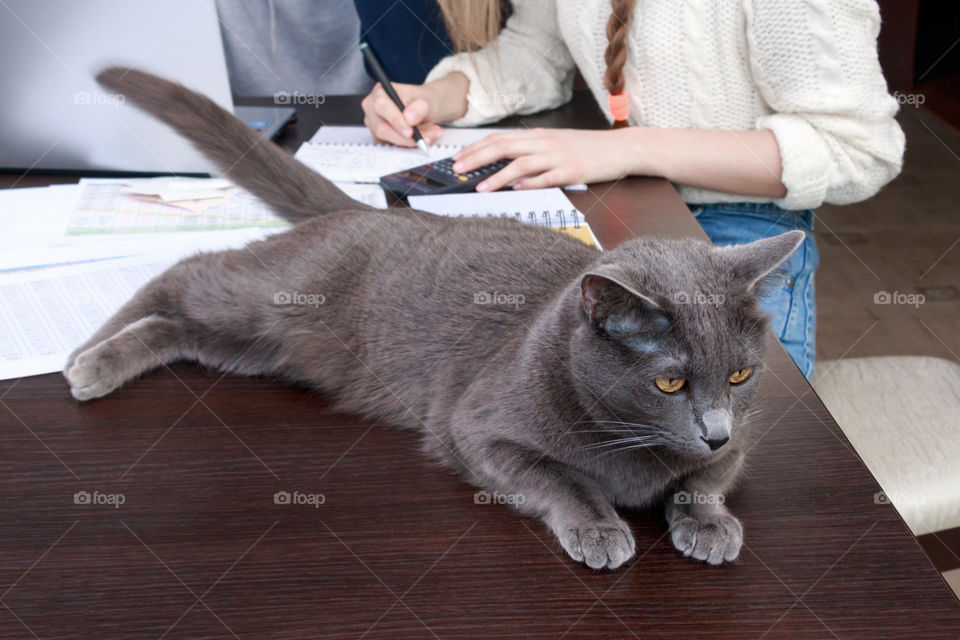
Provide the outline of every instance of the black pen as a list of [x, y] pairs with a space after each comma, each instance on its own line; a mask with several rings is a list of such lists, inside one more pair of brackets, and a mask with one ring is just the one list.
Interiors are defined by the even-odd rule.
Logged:
[[[374, 53], [367, 42], [361, 41], [359, 47], [369, 67], [387, 94], [400, 110], [402, 111], [406, 108], [399, 96], [396, 92]], [[412, 136], [419, 148], [425, 153], [429, 155], [428, 147], [426, 142], [421, 135], [417, 127], [413, 125], [412, 130]]]

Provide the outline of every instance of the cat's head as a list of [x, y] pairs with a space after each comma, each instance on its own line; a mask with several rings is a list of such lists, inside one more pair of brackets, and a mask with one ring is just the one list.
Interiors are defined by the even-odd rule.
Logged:
[[747, 416], [749, 404], [762, 370], [767, 318], [757, 304], [764, 285], [804, 239], [804, 232], [793, 231], [744, 245], [716, 248], [702, 241], [637, 239], [605, 254], [581, 279], [576, 324], [571, 341], [571, 366], [580, 401], [588, 411], [593, 430], [618, 446], [662, 445], [678, 455], [699, 458], [722, 452], [729, 439], [736, 439]]

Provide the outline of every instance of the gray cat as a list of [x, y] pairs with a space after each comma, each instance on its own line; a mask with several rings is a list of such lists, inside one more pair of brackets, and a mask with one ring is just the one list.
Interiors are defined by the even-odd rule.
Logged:
[[561, 233], [505, 219], [452, 219], [408, 209], [378, 210], [358, 203], [204, 97], [168, 81], [134, 70], [111, 68], [97, 76], [102, 85], [119, 92], [184, 135], [234, 180], [297, 226], [286, 232], [237, 250], [201, 254], [181, 261], [138, 291], [65, 365], [73, 397], [83, 401], [103, 396], [158, 365], [184, 359], [236, 374], [278, 376], [325, 391], [336, 409], [419, 430], [425, 451], [473, 484], [545, 522], [571, 557], [594, 568], [617, 568], [635, 554], [635, 540], [614, 506], [647, 507], [665, 499], [672, 542], [685, 555], [714, 564], [736, 559], [742, 544], [742, 525], [721, 502], [741, 469], [749, 403], [762, 369], [767, 320], [756, 304], [760, 286], [804, 239], [800, 230], [736, 247], [715, 248], [701, 241], [637, 238], [603, 254]]

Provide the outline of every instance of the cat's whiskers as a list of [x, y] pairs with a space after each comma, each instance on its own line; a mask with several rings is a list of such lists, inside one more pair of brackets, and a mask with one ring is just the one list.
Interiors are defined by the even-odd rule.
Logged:
[[750, 424], [758, 417], [762, 414], [763, 410], [761, 409], [754, 409], [747, 412], [740, 420], [740, 427], [745, 426]]
[[659, 425], [651, 424], [603, 420], [601, 421], [582, 421], [573, 424], [610, 425], [616, 425], [612, 427], [605, 426], [598, 429], [591, 430], [585, 429], [577, 429], [574, 431], [578, 433], [599, 432], [628, 432], [647, 431], [657, 433], [663, 432], [666, 430]]
[[647, 443], [653, 441], [659, 441], [663, 439], [652, 436], [637, 436], [604, 441], [587, 445], [583, 449], [595, 449], [631, 443]]
[[586, 420], [584, 421], [575, 422], [574, 424], [614, 424], [619, 425], [642, 426], [657, 426], [644, 423], [638, 423], [625, 421], [615, 420]]
[[[640, 434], [640, 430], [629, 428], [620, 428], [616, 429], [610, 428], [604, 428], [600, 429], [585, 429], [573, 431], [571, 433], [583, 434], [592, 433], [611, 433], [615, 434], [620, 433], [629, 433]], [[660, 431], [648, 429], [648, 432], [657, 433]]]
[[626, 452], [668, 444], [666, 441], [659, 440], [656, 441], [619, 447], [599, 453], [597, 457], [603, 457]]
[[576, 429], [575, 433], [587, 434], [598, 433], [606, 433], [612, 435], [611, 439], [595, 441], [584, 445], [582, 450], [597, 451], [603, 455], [647, 447], [659, 446], [667, 443], [664, 437], [666, 430], [659, 425], [630, 422], [618, 420], [589, 420], [574, 423], [578, 425], [591, 425], [599, 427], [595, 429]]

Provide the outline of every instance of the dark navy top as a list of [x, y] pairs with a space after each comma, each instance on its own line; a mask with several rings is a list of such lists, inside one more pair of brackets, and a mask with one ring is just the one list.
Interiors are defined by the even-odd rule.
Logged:
[[[453, 53], [453, 47], [448, 37], [438, 3], [434, 0], [353, 0], [360, 19], [360, 30], [359, 39], [367, 41], [380, 62], [390, 80], [394, 82], [410, 84], [421, 84], [430, 70], [443, 58]], [[367, 68], [368, 75], [373, 76]]]

